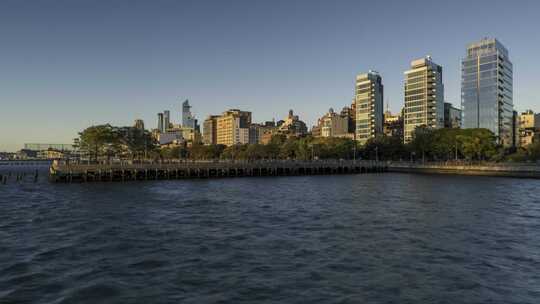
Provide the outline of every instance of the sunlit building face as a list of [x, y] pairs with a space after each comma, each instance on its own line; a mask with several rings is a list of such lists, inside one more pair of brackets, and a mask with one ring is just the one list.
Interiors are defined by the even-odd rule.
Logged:
[[462, 92], [463, 128], [486, 128], [493, 132], [501, 144], [509, 147], [512, 143], [513, 89], [513, 66], [509, 59], [507, 50], [497, 39], [484, 39], [468, 46], [466, 57], [462, 59]]

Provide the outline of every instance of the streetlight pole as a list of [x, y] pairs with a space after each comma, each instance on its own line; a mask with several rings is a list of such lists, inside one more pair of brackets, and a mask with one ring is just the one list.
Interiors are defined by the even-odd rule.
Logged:
[[455, 159], [457, 162], [458, 158], [458, 143], [456, 138], [455, 143]]
[[145, 135], [145, 141], [144, 150], [145, 148], [144, 152], [144, 156], [145, 160], [144, 159], [145, 163], [147, 159], [147, 138]]

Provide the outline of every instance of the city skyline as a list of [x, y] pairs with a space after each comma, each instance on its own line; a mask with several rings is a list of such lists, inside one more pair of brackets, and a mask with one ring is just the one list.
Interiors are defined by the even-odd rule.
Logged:
[[[70, 143], [77, 133], [89, 125], [109, 122], [120, 125], [131, 125], [135, 119], [141, 118], [149, 128], [153, 128], [155, 113], [161, 109], [171, 109], [176, 122], [178, 101], [188, 99], [194, 104], [193, 113], [200, 120], [233, 107], [253, 112], [253, 121], [282, 119], [287, 109], [294, 109], [310, 127], [330, 107], [339, 109], [349, 104], [354, 97], [355, 75], [371, 69], [379, 71], [385, 85], [385, 104], [389, 99], [392, 112], [398, 112], [403, 105], [403, 74], [411, 60], [429, 55], [444, 68], [445, 101], [459, 107], [461, 103], [461, 62], [467, 45], [486, 37], [496, 38], [508, 48], [514, 65], [514, 109], [520, 112], [530, 108], [538, 112], [538, 100], [535, 86], [539, 64], [534, 56], [540, 49], [538, 42], [526, 40], [534, 31], [536, 23], [534, 13], [540, 6], [534, 2], [523, 2], [521, 6], [503, 7], [509, 16], [501, 26], [489, 18], [489, 12], [502, 8], [503, 2], [496, 2], [480, 13], [464, 12], [459, 24], [437, 13], [441, 21], [438, 28], [426, 28], [424, 36], [405, 33], [399, 22], [410, 26], [413, 32], [432, 22], [434, 17], [411, 21], [397, 14], [413, 10], [415, 6], [434, 7], [461, 14], [458, 4], [412, 2], [408, 8], [396, 3], [380, 14], [387, 18], [394, 16], [395, 20], [382, 26], [379, 39], [381, 47], [361, 48], [374, 34], [349, 27], [354, 21], [343, 17], [351, 16], [349, 9], [362, 6], [345, 1], [338, 4], [318, 3], [304, 12], [301, 3], [249, 4], [238, 1], [223, 9], [224, 16], [200, 28], [193, 26], [181, 29], [180, 25], [194, 20], [188, 13], [201, 17], [207, 4], [191, 4], [180, 8], [170, 4], [149, 7], [149, 3], [132, 6], [122, 2], [114, 6], [103, 3], [82, 5], [2, 2], [0, 16], [5, 24], [0, 31], [6, 39], [6, 56], [0, 60], [6, 72], [0, 75], [5, 87], [0, 93], [1, 113], [0, 151], [16, 151], [26, 142]], [[201, 31], [214, 38], [215, 51], [208, 50], [203, 41], [197, 41], [189, 31], [195, 31], [200, 40]], [[88, 27], [93, 17], [104, 11], [105, 25]], [[129, 49], [115, 41], [122, 33], [133, 46], [141, 47]], [[150, 9], [148, 21], [137, 24], [134, 19], [146, 9]], [[185, 44], [172, 44], [171, 35], [180, 34]], [[235, 19], [241, 6], [250, 18]], [[217, 30], [221, 24], [227, 32], [227, 39], [217, 37], [224, 33]], [[137, 29], [143, 29], [143, 39], [137, 40]], [[358, 41], [350, 41], [350, 34], [359, 34]], [[289, 21], [282, 24], [273, 19], [277, 16]], [[258, 22], [257, 17], [269, 22], [268, 26]], [[383, 4], [372, 4], [372, 8], [384, 8]], [[91, 46], [92, 52], [76, 45]], [[107, 26], [112, 26], [112, 33], [106, 35]], [[257, 34], [270, 36], [268, 42]], [[485, 22], [473, 22], [480, 16]], [[312, 22], [312, 17], [318, 17], [319, 23]], [[120, 21], [127, 22], [131, 27], [123, 26]], [[482, 3], [471, 3], [474, 9]], [[161, 19], [163, 24], [149, 22]], [[20, 123], [23, 116], [28, 122]], [[182, 16], [188, 20], [177, 21]], [[168, 60], [158, 60], [161, 55]]]

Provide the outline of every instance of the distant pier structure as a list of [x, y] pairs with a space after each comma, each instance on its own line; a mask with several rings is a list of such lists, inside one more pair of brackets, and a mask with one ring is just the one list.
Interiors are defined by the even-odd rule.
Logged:
[[141, 163], [125, 162], [101, 164], [74, 164], [56, 161], [50, 167], [50, 180], [54, 182], [95, 182], [128, 181], [161, 180], [200, 178], [246, 177], [269, 176], [321, 175], [338, 174], [354, 174], [384, 172], [388, 169], [384, 162], [368, 161], [335, 160], [304, 161], [270, 160], [266, 161], [198, 161], [159, 163]]

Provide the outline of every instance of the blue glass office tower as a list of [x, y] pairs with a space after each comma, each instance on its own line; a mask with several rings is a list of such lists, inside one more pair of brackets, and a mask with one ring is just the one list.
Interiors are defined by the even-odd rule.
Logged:
[[507, 147], [512, 146], [513, 131], [512, 127], [513, 113], [513, 66], [509, 59], [507, 50], [498, 40], [485, 38], [468, 46], [466, 57], [462, 59], [462, 94], [463, 128], [486, 128], [493, 132], [497, 138], [499, 143]]

